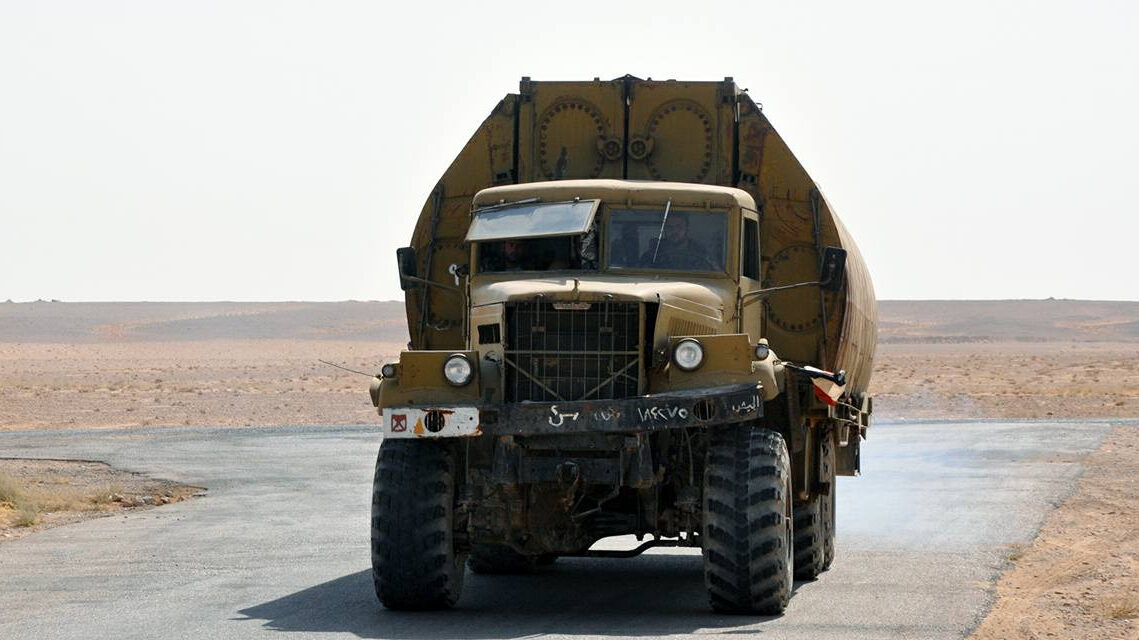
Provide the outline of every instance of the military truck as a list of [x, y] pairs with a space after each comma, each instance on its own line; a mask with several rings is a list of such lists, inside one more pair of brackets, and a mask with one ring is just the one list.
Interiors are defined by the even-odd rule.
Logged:
[[[425, 202], [409, 246], [396, 252], [411, 341], [397, 362], [384, 364], [370, 391], [383, 421], [371, 516], [373, 576], [378, 599], [389, 609], [449, 608], [460, 598], [465, 567], [486, 574], [526, 572], [565, 556], [628, 557], [661, 546], [701, 548], [709, 603], [718, 611], [773, 614], [786, 608], [795, 578], [814, 579], [834, 562], [836, 475], [856, 475], [872, 407], [867, 391], [876, 337], [876, 305], [870, 277], [855, 245], [826, 200], [752, 99], [733, 82], [651, 81], [628, 76], [610, 81], [535, 82], [523, 77], [519, 93], [504, 97], [455, 159]], [[636, 536], [625, 548], [595, 542], [615, 536]]]

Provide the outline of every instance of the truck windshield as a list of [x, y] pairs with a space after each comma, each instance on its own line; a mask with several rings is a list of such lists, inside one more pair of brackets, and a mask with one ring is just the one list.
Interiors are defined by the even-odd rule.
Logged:
[[723, 212], [701, 212], [669, 210], [666, 219], [664, 206], [659, 211], [639, 210], [613, 210], [610, 218], [608, 239], [609, 267], [693, 271], [710, 271], [721, 272], [725, 270], [725, 253], [727, 230], [727, 215]]
[[573, 201], [544, 203], [540, 202], [529, 202], [500, 206], [486, 207], [475, 211], [466, 239], [467, 242], [560, 236], [583, 234], [591, 227], [599, 204], [599, 200], [577, 200]]
[[576, 200], [565, 202], [531, 202], [477, 210], [467, 235], [467, 241], [476, 243], [478, 255], [478, 271], [483, 272], [582, 270], [596, 270], [598, 266], [596, 213], [599, 205], [599, 200]]

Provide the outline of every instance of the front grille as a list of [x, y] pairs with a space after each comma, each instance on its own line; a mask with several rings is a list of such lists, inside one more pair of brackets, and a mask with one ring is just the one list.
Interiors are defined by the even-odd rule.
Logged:
[[566, 401], [596, 399], [618, 399], [637, 395], [639, 391], [640, 361], [641, 350], [639, 306], [636, 302], [557, 303], [534, 301], [507, 304], [505, 356], [506, 364], [505, 397], [507, 402], [530, 401]]

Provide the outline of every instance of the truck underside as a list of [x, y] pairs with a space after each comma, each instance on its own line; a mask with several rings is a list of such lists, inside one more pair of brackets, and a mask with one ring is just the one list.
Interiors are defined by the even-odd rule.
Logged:
[[[674, 416], [650, 431], [582, 432], [566, 434], [539, 433], [475, 438], [455, 443], [454, 455], [462, 466], [463, 489], [456, 499], [472, 545], [504, 545], [523, 555], [637, 555], [631, 552], [588, 551], [597, 540], [610, 536], [633, 535], [652, 538], [639, 551], [657, 544], [700, 547], [703, 490], [708, 464], [709, 441], [715, 433], [761, 428], [778, 434], [788, 447], [793, 495], [802, 505], [833, 494], [834, 475], [856, 473], [858, 440], [850, 438], [850, 422], [840, 428], [835, 420], [807, 418], [798, 408], [789, 408], [784, 395], [764, 404], [758, 400], [753, 387], [749, 393], [724, 394], [724, 402], [716, 403], [708, 392], [686, 396], [654, 397], [650, 403], [637, 401], [604, 404], [606, 412], [623, 411], [634, 415], [654, 410], [672, 412]], [[525, 430], [499, 424], [484, 427], [490, 433]], [[592, 410], [562, 405], [561, 410], [584, 414]], [[809, 406], [810, 400], [803, 392], [799, 400]], [[790, 428], [792, 411], [799, 427]], [[832, 457], [841, 451], [841, 464]], [[541, 416], [544, 412], [536, 408], [531, 413]], [[827, 415], [815, 407], [816, 414]]]

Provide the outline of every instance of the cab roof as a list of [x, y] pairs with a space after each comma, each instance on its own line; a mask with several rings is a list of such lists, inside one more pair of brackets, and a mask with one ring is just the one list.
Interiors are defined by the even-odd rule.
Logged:
[[584, 179], [525, 183], [493, 187], [481, 190], [474, 197], [475, 208], [538, 197], [545, 200], [599, 199], [608, 202], [625, 202], [632, 205], [645, 204], [662, 204], [670, 199], [675, 207], [716, 208], [739, 207], [753, 211], [757, 209], [753, 196], [740, 189], [715, 185], [669, 182], [602, 179]]

